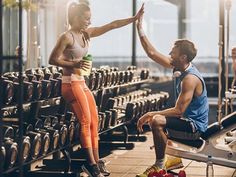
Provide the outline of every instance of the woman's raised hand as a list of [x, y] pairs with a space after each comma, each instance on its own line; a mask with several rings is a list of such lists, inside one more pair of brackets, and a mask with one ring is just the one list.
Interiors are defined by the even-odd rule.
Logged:
[[134, 17], [134, 19], [135, 21], [139, 19], [141, 15], [142, 16], [144, 13], [144, 2], [141, 7], [137, 13]]

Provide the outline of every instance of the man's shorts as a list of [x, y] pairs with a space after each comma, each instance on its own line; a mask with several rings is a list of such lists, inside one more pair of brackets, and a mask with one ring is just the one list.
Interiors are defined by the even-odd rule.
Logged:
[[183, 140], [195, 140], [200, 138], [201, 134], [202, 133], [198, 131], [195, 124], [191, 119], [183, 118], [170, 117], [166, 117], [166, 129], [167, 135], [169, 138], [173, 138]]

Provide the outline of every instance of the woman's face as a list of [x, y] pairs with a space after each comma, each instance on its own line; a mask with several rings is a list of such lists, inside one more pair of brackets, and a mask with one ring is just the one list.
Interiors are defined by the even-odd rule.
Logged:
[[86, 30], [91, 23], [91, 12], [89, 11], [85, 11], [81, 16], [77, 16], [76, 20], [79, 28], [83, 30]]

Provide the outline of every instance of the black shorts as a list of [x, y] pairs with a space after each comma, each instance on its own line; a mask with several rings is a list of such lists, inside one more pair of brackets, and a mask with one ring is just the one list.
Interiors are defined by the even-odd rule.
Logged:
[[170, 117], [166, 117], [166, 128], [167, 136], [170, 138], [172, 138], [184, 140], [194, 140], [199, 139], [200, 135], [201, 137], [201, 132], [197, 131], [196, 125], [195, 124], [191, 119], [183, 118]]

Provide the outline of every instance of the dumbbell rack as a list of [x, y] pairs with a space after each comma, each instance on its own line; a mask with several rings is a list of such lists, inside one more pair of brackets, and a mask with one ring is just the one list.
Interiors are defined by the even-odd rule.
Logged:
[[[128, 128], [127, 126], [133, 123], [132, 120], [126, 120], [126, 115], [124, 114], [119, 114], [118, 119], [122, 121], [121, 122], [114, 126], [112, 126], [106, 129], [99, 132], [100, 135], [104, 135], [108, 137], [102, 138], [101, 139], [104, 146], [108, 145], [110, 146], [119, 147], [123, 147], [127, 149], [131, 149], [135, 146], [132, 142], [128, 142], [129, 135]], [[107, 109], [107, 103], [103, 96], [102, 96], [105, 92], [109, 91], [113, 97], [117, 96], [125, 92], [128, 93], [130, 88], [134, 88], [135, 90], [139, 90], [143, 84], [147, 84], [152, 80], [148, 78], [147, 79], [135, 81], [134, 82], [124, 83], [120, 85], [111, 86], [104, 89], [100, 89], [98, 90], [100, 98], [100, 101], [98, 105], [100, 105], [99, 110], [102, 111], [106, 111]], [[112, 134], [112, 132], [118, 129], [122, 131], [121, 137], [120, 135], [116, 135], [115, 134], [116, 138]], [[115, 143], [109, 144], [110, 141], [117, 141], [115, 140], [122, 141], [124, 142], [122, 143]], [[139, 137], [139, 136], [138, 132], [135, 136], [136, 140], [140, 139], [140, 140], [144, 137]]]
[[[18, 104], [19, 113], [18, 111], [19, 117], [19, 124], [20, 132], [19, 130], [20, 142], [20, 152], [22, 148], [23, 131], [22, 129], [23, 127], [23, 116], [22, 112], [23, 108], [22, 109], [23, 103], [23, 87], [22, 72], [23, 68], [22, 67], [23, 63], [22, 56], [22, 50], [19, 51], [19, 57], [13, 56], [4, 56], [3, 53], [3, 36], [2, 25], [3, 27], [2, 20], [2, 9], [3, 5], [1, 0], [0, 2], [0, 46], [0, 76], [2, 76], [2, 67], [3, 65], [2, 60], [5, 59], [18, 59], [19, 75], [19, 83], [20, 85], [19, 90], [19, 94], [20, 98]], [[20, 0], [19, 3], [19, 44], [20, 50], [22, 47], [22, 0]], [[2, 147], [3, 137], [2, 126], [3, 128], [2, 112], [0, 112], [0, 147]], [[22, 177], [23, 177], [23, 165], [20, 161], [19, 166], [19, 176]], [[3, 174], [3, 168], [1, 164], [0, 166], [0, 176], [4, 175]], [[0, 111], [3, 106], [1, 103], [0, 107]], [[3, 162], [3, 159], [0, 159], [0, 162]], [[0, 93], [2, 93], [2, 90], [0, 90]]]

